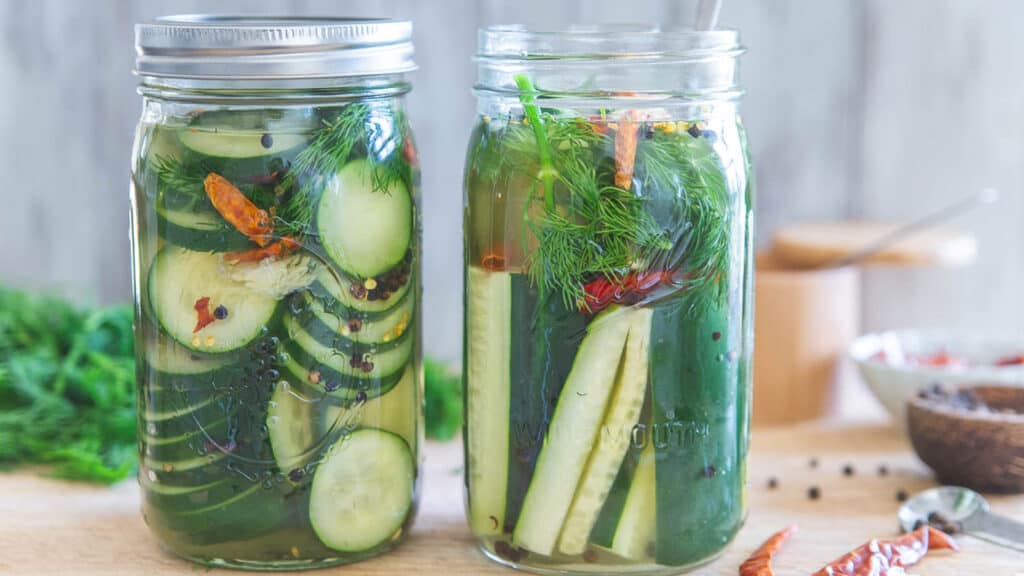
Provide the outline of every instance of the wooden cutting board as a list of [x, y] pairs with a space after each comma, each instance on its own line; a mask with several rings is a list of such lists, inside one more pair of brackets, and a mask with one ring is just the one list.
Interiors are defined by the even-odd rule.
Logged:
[[[912, 493], [933, 485], [927, 469], [915, 459], [900, 434], [885, 426], [805, 426], [755, 431], [751, 463], [750, 518], [736, 540], [719, 561], [695, 573], [704, 576], [735, 576], [739, 563], [771, 533], [794, 522], [801, 528], [775, 562], [778, 576], [806, 575], [870, 538], [896, 536], [896, 492], [902, 489]], [[138, 512], [138, 488], [132, 481], [107, 489], [41, 478], [34, 470], [0, 475], [0, 575], [72, 575], [81, 576], [234, 574], [238, 572], [202, 569], [163, 553], [147, 531]], [[477, 551], [463, 519], [460, 444], [428, 445], [424, 497], [420, 516], [408, 543], [393, 554], [360, 564], [321, 571], [315, 574], [385, 576], [414, 574], [479, 575], [515, 573], [486, 561]], [[1024, 556], [963, 536], [961, 553], [929, 556], [912, 571], [922, 576], [1024, 576]], [[1024, 497], [1002, 497], [990, 499], [995, 511], [1024, 521]], [[822, 498], [812, 501], [806, 496], [811, 485], [820, 488]], [[772, 491], [766, 486], [769, 478], [777, 478], [779, 486]], [[849, 477], [841, 472], [844, 466], [853, 465], [854, 475]], [[884, 464], [890, 472], [880, 477], [876, 469]]]

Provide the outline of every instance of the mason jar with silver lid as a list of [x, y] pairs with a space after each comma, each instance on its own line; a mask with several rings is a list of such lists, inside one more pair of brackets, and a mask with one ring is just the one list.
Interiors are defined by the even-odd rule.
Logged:
[[167, 550], [203, 564], [262, 570], [313, 568], [362, 560], [394, 548], [405, 538], [417, 507], [421, 437], [420, 238], [417, 155], [406, 114], [407, 74], [414, 70], [411, 22], [389, 20], [173, 16], [136, 26], [136, 67], [144, 104], [132, 157], [131, 215], [138, 383], [139, 473], [146, 522]]

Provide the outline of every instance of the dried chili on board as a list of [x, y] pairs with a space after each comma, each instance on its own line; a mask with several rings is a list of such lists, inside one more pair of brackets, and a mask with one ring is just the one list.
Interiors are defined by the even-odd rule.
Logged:
[[812, 576], [895, 576], [904, 574], [903, 568], [913, 565], [920, 561], [928, 551], [946, 549], [957, 551], [959, 547], [951, 537], [931, 527], [926, 526], [892, 540], [881, 540], [873, 539], [815, 572]]
[[260, 246], [266, 246], [270, 241], [270, 235], [273, 230], [273, 222], [268, 212], [258, 207], [250, 200], [234, 185], [220, 174], [211, 173], [204, 179], [204, 189], [213, 206], [222, 217], [240, 232]]
[[771, 566], [771, 561], [775, 555], [790, 536], [798, 530], [795, 525], [786, 528], [774, 534], [767, 540], [739, 567], [739, 576], [775, 576]]

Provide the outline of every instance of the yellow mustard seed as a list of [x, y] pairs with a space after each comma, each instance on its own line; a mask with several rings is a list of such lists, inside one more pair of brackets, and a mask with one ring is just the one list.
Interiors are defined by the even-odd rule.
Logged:
[[663, 129], [665, 133], [669, 133], [670, 134], [675, 132], [677, 128], [675, 124], [670, 122], [671, 123], [666, 123]]
[[392, 336], [390, 332], [387, 332], [389, 333], [385, 333], [382, 337], [382, 342], [387, 343], [392, 340]]
[[367, 278], [364, 283], [364, 287], [368, 290], [374, 290], [377, 286], [378, 285], [377, 281], [373, 278]]
[[162, 467], [164, 472], [171, 473], [174, 469], [173, 465], [169, 463], [164, 463]]
[[489, 123], [490, 123], [491, 119], [490, 117], [485, 115], [485, 116], [482, 117], [482, 122], [486, 124]]
[[200, 346], [202, 342], [200, 337], [195, 335], [192, 339], [191, 343], [193, 348], [196, 348]]
[[292, 556], [295, 558], [299, 558], [299, 550], [297, 546], [292, 546], [290, 551]]
[[215, 343], [215, 337], [213, 336], [208, 336], [205, 341], [205, 345], [208, 347], [212, 347]]
[[344, 336], [348, 336], [351, 334], [351, 330], [349, 327], [347, 323], [343, 323], [340, 329], [340, 333]]

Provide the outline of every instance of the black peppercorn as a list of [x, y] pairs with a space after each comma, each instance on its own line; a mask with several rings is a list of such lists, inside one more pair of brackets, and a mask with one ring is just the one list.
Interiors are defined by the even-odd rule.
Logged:
[[357, 318], [353, 318], [348, 321], [348, 325], [349, 331], [353, 333], [358, 332], [362, 329], [363, 323], [361, 319]]
[[273, 139], [272, 135], [268, 133], [263, 133], [260, 139], [261, 146], [266, 149], [270, 149], [273, 145]]
[[721, 332], [717, 331], [712, 333], [712, 337], [713, 341], [718, 341], [720, 340], [722, 336]]
[[884, 464], [883, 464], [878, 467], [878, 475], [883, 477], [888, 475], [889, 473], [889, 468]]
[[340, 383], [333, 380], [329, 380], [324, 383], [324, 389], [328, 392], [332, 392], [336, 390], [340, 387]]
[[810, 468], [818, 468], [819, 464], [819, 460], [816, 458], [812, 458], [809, 460], [809, 464]]
[[853, 465], [849, 464], [848, 464], [843, 467], [842, 472], [844, 476], [850, 477], [854, 476], [855, 472]]
[[808, 489], [808, 498], [811, 500], [818, 500], [821, 496], [821, 492], [820, 488], [816, 486], [812, 486], [812, 487]]
[[367, 395], [365, 391], [361, 390], [356, 393], [355, 400], [356, 404], [364, 404], [367, 400]]
[[700, 475], [705, 478], [712, 478], [716, 476], [717, 470], [715, 466], [711, 465], [706, 465], [708, 466], [704, 467]]
[[297, 468], [289, 471], [289, 479], [293, 482], [299, 482], [305, 475], [305, 470], [302, 468]]
[[227, 308], [223, 305], [218, 305], [214, 310], [214, 317], [218, 320], [225, 320], [228, 316], [228, 312]]
[[906, 490], [902, 489], [899, 489], [896, 494], [896, 498], [898, 502], [905, 502], [909, 497], [909, 496]]
[[370, 361], [364, 361], [361, 366], [361, 370], [365, 373], [369, 373], [373, 371], [374, 367], [374, 363]]
[[777, 478], [774, 477], [770, 477], [767, 484], [769, 489], [773, 490], [777, 488], [779, 483]]
[[697, 124], [691, 124], [687, 131], [693, 138], [698, 138], [701, 136], [702, 132]]

